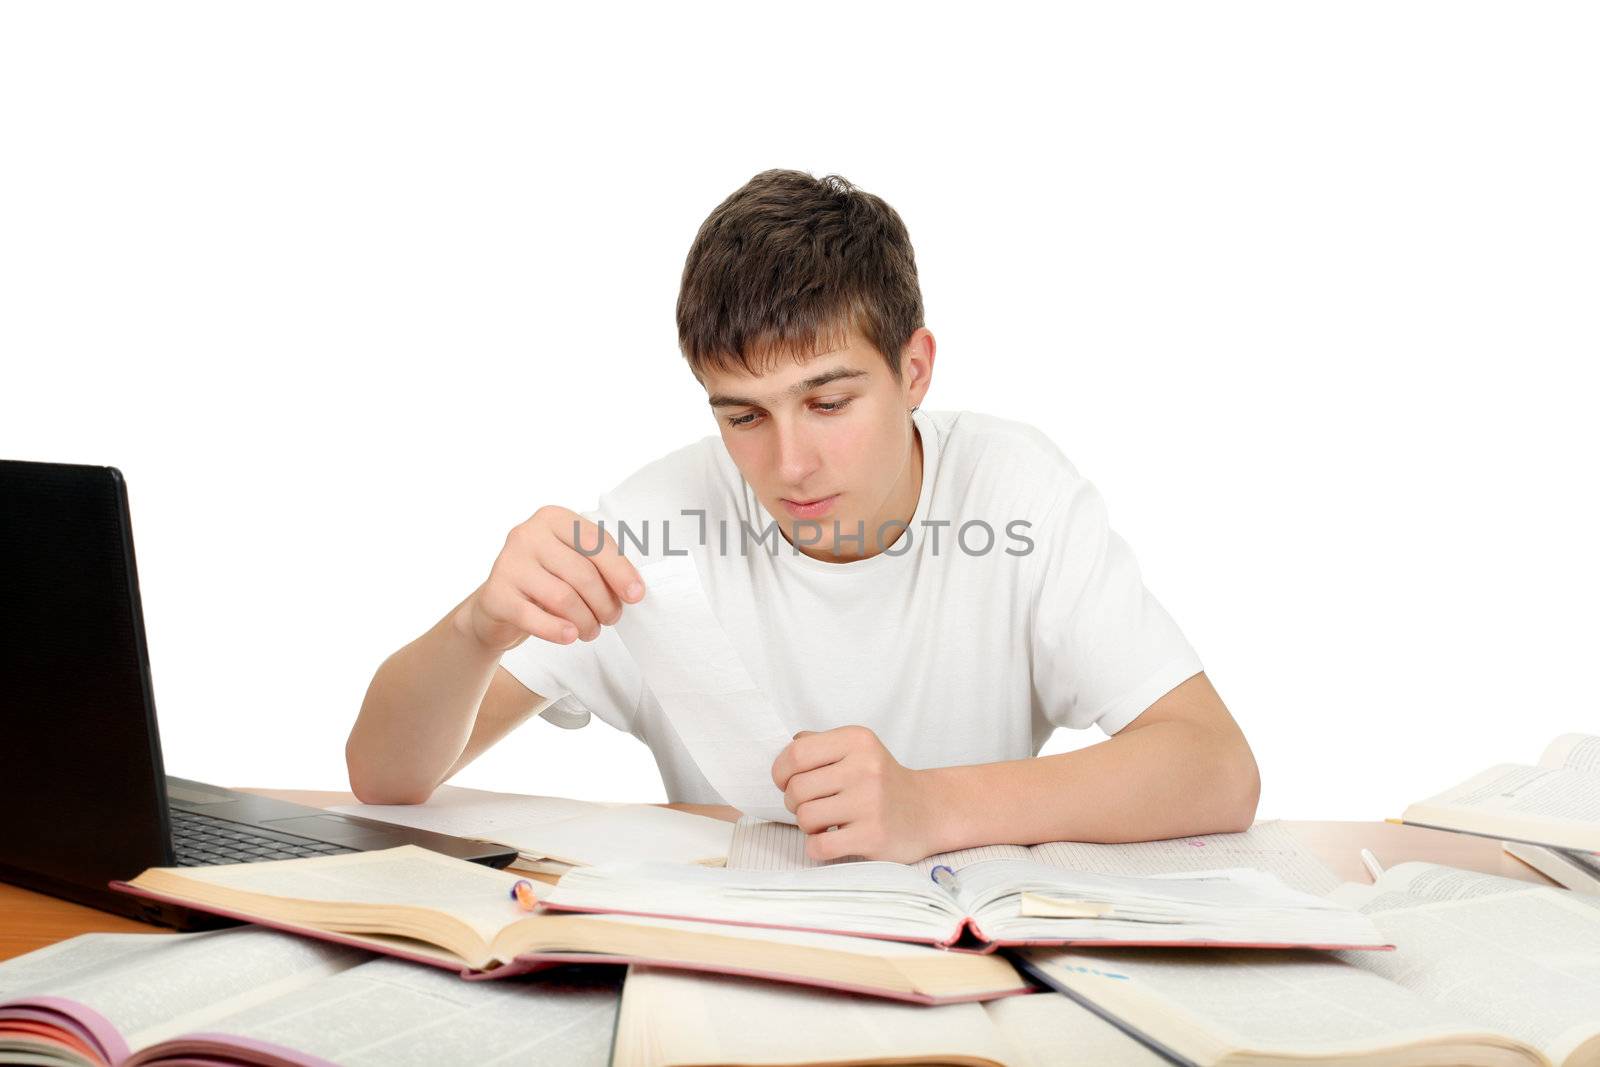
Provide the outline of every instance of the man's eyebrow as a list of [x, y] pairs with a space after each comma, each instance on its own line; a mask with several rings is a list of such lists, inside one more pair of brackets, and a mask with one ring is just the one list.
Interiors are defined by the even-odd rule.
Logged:
[[[868, 372], [860, 369], [839, 368], [804, 380], [787, 389], [787, 395], [795, 396], [829, 383], [840, 380], [867, 376]], [[760, 406], [760, 401], [718, 394], [708, 398], [711, 407], [734, 406]]]

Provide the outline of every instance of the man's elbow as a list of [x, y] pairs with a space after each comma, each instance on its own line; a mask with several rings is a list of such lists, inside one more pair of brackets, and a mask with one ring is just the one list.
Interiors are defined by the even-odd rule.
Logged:
[[1244, 832], [1252, 826], [1255, 820], [1260, 791], [1259, 769], [1249, 747], [1241, 737], [1234, 757], [1226, 763], [1224, 787], [1220, 791], [1225, 801], [1222, 816], [1226, 825], [1221, 832]]
[[429, 800], [433, 789], [383, 780], [380, 775], [375, 775], [366, 761], [347, 743], [346, 750], [347, 777], [353, 794], [360, 803], [379, 805], [403, 805], [422, 804]]

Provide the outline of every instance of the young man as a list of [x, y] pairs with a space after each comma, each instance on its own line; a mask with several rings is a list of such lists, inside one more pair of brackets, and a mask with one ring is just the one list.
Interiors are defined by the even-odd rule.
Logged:
[[[649, 551], [692, 555], [705, 595], [755, 683], [773, 700], [794, 737], [770, 768], [817, 859], [848, 855], [909, 861], [940, 851], [993, 842], [1124, 841], [1246, 829], [1253, 820], [1260, 782], [1250, 749], [1175, 623], [1145, 589], [1129, 547], [1109, 529], [1101, 497], [1042, 433], [1023, 424], [967, 412], [921, 412], [937, 351], [924, 319], [912, 248], [897, 212], [841, 179], [779, 169], [758, 174], [709, 215], [689, 252], [677, 307], [680, 345], [715, 414], [720, 432], [644, 467], [583, 515], [546, 506], [511, 532], [486, 581], [425, 634], [393, 655], [378, 669], [346, 747], [352, 789], [367, 803], [415, 803], [536, 712], [560, 726], [581, 727], [595, 714], [650, 746], [673, 801], [721, 803], [610, 625], [649, 592], [616, 538], [622, 527], [650, 531]], [[1071, 753], [1035, 756], [1053, 728], [1096, 725], [1111, 737]]]

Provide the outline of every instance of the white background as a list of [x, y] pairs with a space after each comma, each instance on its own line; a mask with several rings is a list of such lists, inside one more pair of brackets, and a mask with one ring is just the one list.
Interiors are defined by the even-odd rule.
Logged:
[[[6, 5], [0, 15], [0, 456], [119, 465], [128, 477], [168, 770], [224, 784], [343, 787], [343, 742], [374, 669], [480, 583], [512, 526], [549, 501], [580, 509], [647, 460], [716, 429], [676, 348], [673, 310], [683, 257], [704, 215], [754, 173], [773, 166], [841, 174], [896, 206], [911, 230], [938, 355], [929, 409], [977, 409], [1038, 424], [1100, 488], [1154, 591], [1191, 638], [1263, 766], [1262, 817], [1377, 818], [1499, 760], [1530, 762], [1557, 732], [1600, 729], [1595, 384], [1600, 286], [1600, 18], [1589, 4], [1104, 4], [1039, 21], [1034, 7], [857, 4], [598, 7], [560, 14], [526, 5]], [[459, 784], [610, 799], [662, 798], [648, 751], [599, 723], [574, 734], [534, 721], [460, 776]], [[1094, 731], [1053, 739], [1050, 752], [1101, 740]]]

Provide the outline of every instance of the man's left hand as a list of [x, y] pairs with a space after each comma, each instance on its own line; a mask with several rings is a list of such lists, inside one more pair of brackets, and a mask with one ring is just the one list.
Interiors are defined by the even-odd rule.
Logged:
[[771, 776], [807, 837], [806, 850], [809, 858], [822, 861], [848, 856], [913, 863], [938, 850], [935, 843], [936, 815], [927, 772], [909, 769], [898, 763], [871, 729], [854, 724], [822, 732], [801, 731], [777, 758]]

